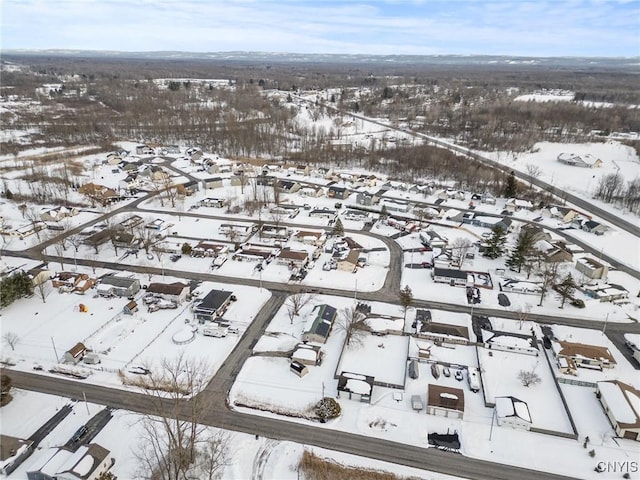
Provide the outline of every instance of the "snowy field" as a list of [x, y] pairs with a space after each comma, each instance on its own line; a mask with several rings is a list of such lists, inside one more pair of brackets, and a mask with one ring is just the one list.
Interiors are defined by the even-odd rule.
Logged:
[[[497, 396], [512, 396], [527, 403], [530, 411], [533, 427], [560, 432], [572, 433], [571, 426], [553, 379], [553, 373], [543, 357], [527, 355], [497, 350], [488, 350], [478, 346], [478, 354], [484, 394], [487, 402], [494, 403]], [[534, 371], [541, 379], [540, 383], [526, 387], [522, 383], [517, 377], [521, 370], [528, 371]]]
[[[93, 373], [87, 381], [94, 383], [105, 382], [115, 386], [119, 383], [115, 374], [120, 370], [126, 371], [130, 365], [147, 365], [152, 368], [166, 358], [172, 358], [184, 353], [191, 358], [206, 360], [212, 376], [239, 340], [240, 336], [270, 296], [270, 292], [264, 289], [235, 285], [206, 282], [198, 288], [205, 294], [212, 289], [232, 291], [239, 300], [232, 303], [224, 316], [240, 333], [223, 338], [204, 337], [198, 330], [192, 343], [185, 345], [178, 345], [173, 342], [173, 335], [195, 325], [189, 303], [182, 304], [175, 310], [161, 310], [151, 313], [145, 310], [140, 299], [144, 293], [142, 289], [136, 298], [142, 309], [132, 315], [125, 315], [122, 310], [128, 299], [95, 297], [91, 292], [82, 296], [51, 291], [46, 298], [46, 304], [35, 298], [18, 300], [2, 311], [2, 331], [16, 333], [18, 340], [14, 350], [3, 348], [3, 362], [16, 364], [16, 368], [30, 370], [37, 364], [46, 370], [57, 363], [56, 358], [61, 359], [64, 352], [80, 341], [98, 354], [101, 363], [97, 365], [82, 365], [83, 369]], [[170, 283], [181, 279], [155, 277], [151, 280]], [[80, 312], [79, 303], [86, 306], [86, 312]]]

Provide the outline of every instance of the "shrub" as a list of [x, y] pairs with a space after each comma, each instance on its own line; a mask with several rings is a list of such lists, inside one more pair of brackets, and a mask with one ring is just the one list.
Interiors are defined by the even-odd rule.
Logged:
[[338, 417], [341, 413], [341, 409], [340, 404], [333, 398], [329, 397], [325, 397], [321, 399], [315, 407], [315, 412], [318, 418], [320, 418], [322, 421]]

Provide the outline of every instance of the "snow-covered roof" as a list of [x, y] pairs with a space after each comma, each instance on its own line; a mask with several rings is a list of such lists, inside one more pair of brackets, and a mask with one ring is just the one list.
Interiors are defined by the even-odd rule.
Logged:
[[346, 385], [346, 389], [354, 393], [362, 395], [369, 395], [371, 392], [371, 386], [365, 380], [351, 379], [353, 378], [347, 380]]
[[516, 416], [527, 422], [531, 422], [530, 412], [526, 403], [514, 397], [509, 396], [505, 397], [495, 397], [495, 403], [496, 415], [501, 418], [511, 417]]
[[611, 382], [606, 381], [597, 383], [602, 398], [618, 424], [636, 424], [640, 422], [640, 417], [638, 413], [634, 408], [640, 409], [640, 398], [637, 394], [635, 389], [623, 389], [618, 381]]
[[299, 348], [294, 351], [293, 356], [291, 357], [296, 358], [313, 361], [315, 362], [317, 358], [317, 354], [315, 350], [314, 349], [304, 348]]

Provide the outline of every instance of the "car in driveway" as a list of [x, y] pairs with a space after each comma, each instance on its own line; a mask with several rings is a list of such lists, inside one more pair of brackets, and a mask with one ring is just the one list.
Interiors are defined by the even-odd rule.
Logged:
[[498, 295], [498, 299], [499, 305], [505, 307], [509, 307], [511, 304], [509, 298], [503, 293], [499, 293]]
[[456, 370], [454, 376], [457, 381], [462, 381], [464, 377], [463, 376], [462, 370]]
[[87, 425], [83, 425], [72, 435], [71, 440], [72, 442], [76, 442], [80, 440], [87, 432], [88, 430], [86, 426]]
[[443, 370], [443, 375], [446, 377], [450, 377], [451, 375], [450, 369], [448, 367], [444, 367]]

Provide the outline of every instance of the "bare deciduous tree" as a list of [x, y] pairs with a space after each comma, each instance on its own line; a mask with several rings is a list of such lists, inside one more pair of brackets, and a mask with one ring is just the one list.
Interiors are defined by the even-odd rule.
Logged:
[[453, 258], [458, 259], [458, 267], [461, 268], [463, 264], [467, 254], [472, 247], [472, 242], [468, 238], [462, 237], [457, 237], [451, 242], [450, 246], [452, 253]]
[[16, 333], [12, 332], [8, 332], [3, 335], [3, 339], [4, 341], [11, 349], [13, 351], [15, 350], [15, 346], [19, 343], [19, 337]]
[[299, 315], [302, 308], [313, 300], [313, 296], [305, 293], [300, 292], [289, 296], [286, 302], [286, 306], [287, 310], [291, 323], [293, 323], [293, 318]]
[[[198, 395], [205, 387], [211, 374], [211, 367], [206, 362], [190, 359], [181, 354], [177, 358], [163, 359], [158, 369], [152, 369], [150, 374], [136, 381], [136, 385], [147, 398], [150, 409], [148, 414], [142, 415], [140, 445], [136, 452], [136, 456], [141, 463], [140, 472], [141, 478], [157, 480], [182, 480], [190, 478], [213, 479], [219, 476], [228, 456], [228, 436], [222, 431], [211, 433], [209, 429], [200, 423], [205, 413], [212, 408], [207, 395]], [[183, 398], [187, 395], [192, 395], [188, 402]]]
[[370, 330], [369, 326], [367, 325], [365, 315], [354, 307], [348, 307], [340, 310], [336, 324], [336, 329], [345, 333], [345, 341], [347, 346], [357, 346], [362, 345], [364, 338]]
[[540, 285], [541, 289], [540, 296], [540, 301], [538, 306], [542, 306], [545, 296], [548, 291], [555, 283], [558, 277], [558, 270], [559, 264], [555, 262], [543, 262], [538, 272], [541, 278], [541, 282]]
[[528, 387], [540, 383], [541, 379], [539, 375], [533, 370], [521, 370], [518, 375], [518, 379], [522, 382], [523, 386]]

